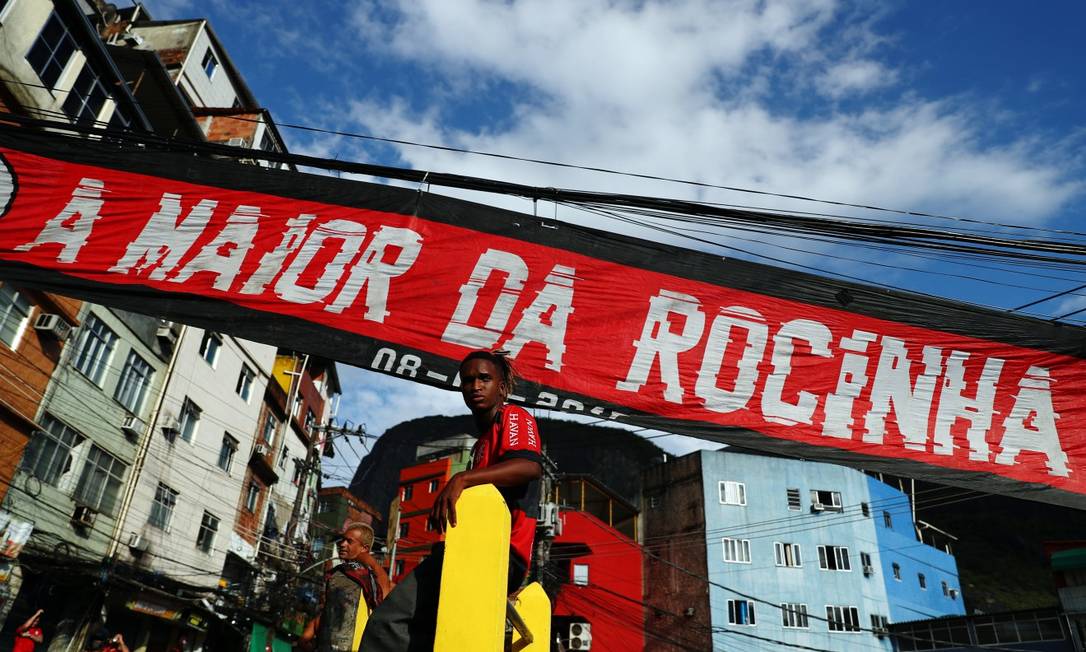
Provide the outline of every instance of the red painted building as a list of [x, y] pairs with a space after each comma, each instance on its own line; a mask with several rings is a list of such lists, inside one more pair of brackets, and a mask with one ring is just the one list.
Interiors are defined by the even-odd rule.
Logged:
[[415, 568], [429, 554], [433, 544], [443, 539], [443, 535], [429, 528], [428, 518], [437, 496], [452, 475], [467, 468], [474, 437], [467, 435], [460, 435], [449, 439], [432, 442], [419, 446], [417, 452], [418, 463], [400, 470], [398, 502], [392, 505], [388, 538], [395, 542], [394, 554], [390, 555], [389, 575], [393, 582], [398, 582]]
[[[554, 603], [552, 630], [567, 649], [582, 649], [589, 636], [592, 650], [644, 650], [644, 593], [641, 549], [638, 543], [591, 514], [579, 511], [565, 510], [560, 513], [561, 533], [555, 537], [551, 549], [551, 559], [563, 582]], [[581, 640], [580, 648], [573, 639]]]

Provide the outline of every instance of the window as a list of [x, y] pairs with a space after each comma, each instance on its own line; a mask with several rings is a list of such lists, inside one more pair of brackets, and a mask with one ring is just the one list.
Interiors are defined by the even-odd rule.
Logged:
[[77, 502], [101, 513], [112, 514], [122, 483], [122, 479], [126, 468], [124, 464], [96, 445], [92, 445], [77, 486], [74, 497]]
[[285, 470], [287, 462], [288, 454], [288, 449], [286, 444], [284, 443], [281, 449], [278, 461], [278, 465], [280, 469]]
[[58, 15], [53, 11], [25, 57], [45, 87], [53, 88], [76, 48], [74, 41]]
[[826, 615], [829, 631], [848, 632], [859, 632], [860, 630], [858, 610], [855, 606], [840, 606], [826, 605]]
[[266, 127], [260, 140], [260, 149], [263, 151], [274, 152], [278, 152], [279, 148], [276, 144], [271, 134], [270, 128]]
[[316, 421], [316, 418], [312, 410], [307, 410], [305, 419], [304, 424], [304, 430], [308, 433], [312, 432], [312, 429]]
[[148, 523], [152, 526], [165, 531], [169, 528], [177, 498], [178, 492], [166, 485], [160, 482], [157, 487], [156, 492], [149, 516]]
[[255, 513], [260, 493], [260, 487], [254, 482], [250, 482], [247, 492], [245, 504], [245, 509], [251, 513]]
[[237, 383], [236, 392], [245, 402], [249, 401], [251, 394], [253, 382], [255, 378], [255, 373], [248, 365], [243, 364]]
[[196, 541], [196, 547], [200, 550], [206, 553], [211, 553], [219, 524], [219, 518], [207, 511], [204, 511]]
[[238, 448], [238, 440], [234, 438], [228, 433], [224, 433], [219, 454], [218, 463], [218, 467], [228, 473], [230, 472], [235, 455]]
[[326, 498], [321, 498], [318, 502], [318, 506], [317, 513], [320, 514], [326, 513], [332, 510], [332, 503], [330, 499]]
[[846, 547], [823, 545], [818, 546], [819, 561], [819, 565], [822, 570], [843, 571], [850, 571], [849, 551]]
[[400, 523], [398, 533], [399, 538], [405, 538], [408, 536], [410, 528], [409, 527], [410, 524], [405, 522], [406, 523]]
[[80, 335], [76, 345], [76, 355], [73, 363], [75, 368], [100, 387], [111, 355], [117, 340], [116, 334], [110, 329], [97, 317], [92, 314], [87, 317], [80, 331]]
[[439, 486], [439, 482], [436, 478], [429, 481], [428, 490], [429, 493], [433, 493], [437, 491]]
[[840, 492], [823, 490], [811, 490], [810, 495], [811, 495], [812, 509], [819, 511], [841, 511], [843, 510]]
[[107, 125], [111, 130], [127, 131], [132, 123], [120, 106], [115, 106], [114, 110]]
[[922, 573], [918, 573], [918, 582], [920, 590], [926, 590], [927, 588], [926, 576]]
[[83, 442], [84, 437], [47, 413], [40, 419], [44, 430], [36, 431], [27, 446], [22, 463], [22, 468], [45, 484], [56, 485], [62, 475], [70, 470], [73, 450]]
[[138, 414], [142, 408], [147, 390], [151, 383], [153, 371], [150, 365], [134, 351], [130, 351], [114, 394], [114, 398], [127, 409], [134, 414]]
[[[263, 441], [270, 444], [274, 439], [279, 424], [277, 418], [270, 412], [266, 413], [262, 428], [261, 437]], [[282, 462], [282, 455], [280, 460]]]
[[870, 517], [870, 507], [869, 503], [865, 502], [860, 503], [862, 515], [865, 517]]
[[202, 60], [201, 66], [209, 80], [213, 78], [218, 66], [218, 62], [211, 48], [208, 48]]
[[951, 595], [949, 586], [946, 581], [941, 581], [941, 585], [942, 591], [944, 596], [950, 597]]
[[294, 458], [294, 466], [292, 476], [292, 484], [299, 487], [302, 481], [304, 465], [302, 460], [298, 458]]
[[797, 511], [801, 509], [801, 499], [800, 490], [797, 488], [790, 488], [786, 490], [788, 510]]
[[401, 558], [400, 560], [396, 560], [395, 565], [395, 575], [399, 576], [403, 574], [405, 569], [405, 563]]
[[181, 411], [179, 429], [180, 435], [183, 440], [187, 442], [192, 443], [197, 430], [202, 411], [196, 404], [186, 397], [183, 402]]
[[870, 614], [871, 624], [871, 629], [877, 634], [879, 634], [887, 632], [889, 623], [887, 616], [876, 614]]
[[749, 540], [743, 540], [728, 538], [723, 538], [722, 542], [724, 554], [724, 561], [732, 563], [751, 563]]
[[862, 567], [864, 575], [873, 575], [875, 571], [875, 567], [871, 563], [871, 555], [866, 552], [860, 552], [860, 566]]
[[892, 528], [892, 516], [890, 512], [883, 510], [882, 514], [884, 526], [888, 528]]
[[405, 501], [411, 500], [413, 496], [413, 484], [407, 484], [403, 486], [402, 493], [402, 500]]
[[795, 543], [788, 543], [774, 542], [776, 566], [793, 567], [801, 567], [802, 565], [800, 545]]
[[579, 564], [573, 563], [573, 584], [581, 586], [587, 586], [589, 583], [589, 566], [586, 564]]
[[756, 624], [755, 617], [754, 602], [745, 600], [727, 600], [728, 614], [728, 624], [752, 626]]
[[15, 348], [24, 326], [27, 321], [32, 308], [30, 303], [23, 294], [9, 284], [4, 284], [0, 289], [0, 339], [10, 348]]
[[206, 331], [201, 342], [199, 352], [202, 358], [210, 365], [214, 367], [217, 361], [218, 353], [222, 346], [223, 342], [221, 335], [210, 331]]
[[901, 568], [898, 563], [894, 562], [892, 565], [892, 570], [893, 578], [897, 581], [901, 581]]
[[719, 483], [720, 503], [722, 504], [746, 506], [745, 484], [733, 481], [722, 481]]
[[808, 612], [806, 604], [794, 603], [783, 603], [780, 605], [782, 614], [782, 625], [786, 628], [809, 628]]
[[62, 106], [63, 112], [76, 123], [83, 124], [91, 124], [95, 122], [108, 96], [97, 75], [89, 64], [85, 64], [68, 94]]

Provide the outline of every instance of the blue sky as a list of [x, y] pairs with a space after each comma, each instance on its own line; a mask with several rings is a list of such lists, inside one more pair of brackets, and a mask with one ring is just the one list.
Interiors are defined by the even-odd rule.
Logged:
[[[395, 0], [328, 3], [236, 0], [147, 0], [156, 19], [208, 17], [253, 91], [280, 123], [292, 123], [578, 164], [1053, 229], [1076, 229], [1086, 206], [1083, 147], [1086, 142], [1086, 52], [1080, 36], [1086, 10], [1083, 2], [854, 2], [823, 0], [796, 2], [698, 1]], [[789, 260], [929, 293], [1007, 308], [1086, 282], [1083, 272], [1011, 270], [977, 270], [944, 262], [787, 241]], [[292, 151], [534, 183], [810, 210], [822, 207], [632, 179], [282, 129]], [[366, 423], [376, 434], [407, 416], [463, 412], [458, 396], [347, 368], [341, 416]], [[1049, 316], [1086, 306], [1086, 296], [1069, 296], [1037, 308]], [[829, 258], [828, 254], [907, 266], [909, 271]], [[679, 437], [657, 440], [677, 453], [695, 445]], [[559, 217], [630, 232], [585, 216], [559, 213]], [[529, 211], [531, 206], [508, 199], [471, 198]], [[988, 283], [955, 278], [946, 274], [983, 276]]]

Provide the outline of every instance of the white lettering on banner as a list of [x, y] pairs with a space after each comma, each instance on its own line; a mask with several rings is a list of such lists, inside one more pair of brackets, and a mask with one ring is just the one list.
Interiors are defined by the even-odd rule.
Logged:
[[296, 217], [288, 220], [279, 245], [262, 257], [257, 270], [249, 277], [244, 285], [239, 291], [243, 294], [259, 294], [264, 292], [268, 286], [282, 270], [287, 258], [300, 247], [308, 231], [310, 223], [315, 219], [315, 215], [309, 214], [300, 214]]
[[[422, 238], [416, 231], [405, 228], [382, 226], [376, 232], [359, 261], [355, 263], [346, 282], [334, 301], [324, 309], [330, 312], [340, 313], [354, 304], [360, 291], [366, 288], [364, 319], [382, 323], [389, 314], [387, 303], [391, 279], [403, 275], [413, 266], [422, 248]], [[385, 261], [386, 253], [391, 249], [399, 249], [396, 258], [390, 262]]]
[[881, 340], [881, 350], [871, 393], [871, 408], [866, 417], [863, 441], [868, 443], [883, 444], [886, 420], [892, 404], [898, 429], [904, 441], [905, 449], [926, 451], [931, 408], [935, 387], [942, 370], [942, 350], [928, 345], [923, 348], [923, 369], [913, 385], [911, 381], [910, 370], [912, 363], [908, 357], [904, 341], [884, 335]]
[[129, 243], [123, 256], [109, 271], [113, 273], [130, 274], [143, 274], [150, 270], [149, 280], [163, 280], [169, 271], [173, 270], [203, 232], [218, 204], [216, 200], [202, 199], [182, 218], [181, 194], [164, 193], [160, 200], [158, 211], [152, 215], [135, 241]]
[[1055, 421], [1060, 417], [1054, 411], [1051, 400], [1051, 390], [1052, 380], [1046, 368], [1031, 366], [1024, 377], [1019, 382], [1019, 389], [1013, 408], [1004, 423], [1004, 435], [1000, 444], [1002, 451], [994, 458], [998, 464], [1013, 465], [1022, 449], [1045, 454], [1050, 474], [1065, 477], [1069, 475], [1067, 455], [1061, 449]]
[[[636, 352], [625, 380], [617, 383], [616, 388], [625, 391], [636, 392], [646, 384], [651, 369], [658, 358], [661, 378], [665, 386], [664, 399], [674, 403], [682, 403], [684, 394], [679, 375], [678, 355], [693, 348], [699, 342], [704, 326], [704, 315], [700, 310], [699, 300], [689, 295], [662, 289], [657, 296], [652, 297], [640, 339], [633, 342]], [[672, 332], [672, 316], [684, 317], [681, 333]]]
[[859, 397], [868, 382], [867, 369], [869, 358], [866, 354], [868, 345], [878, 339], [876, 334], [855, 329], [851, 338], [841, 338], [839, 348], [847, 352], [843, 355], [835, 391], [827, 396], [824, 407], [825, 415], [822, 431], [822, 435], [844, 439], [851, 439], [853, 428], [853, 410], [855, 399]]
[[[275, 292], [281, 298], [292, 303], [305, 304], [322, 302], [335, 288], [349, 263], [356, 258], [362, 247], [367, 231], [366, 226], [358, 222], [341, 219], [334, 219], [317, 225], [308, 235], [290, 264], [280, 277], [275, 286]], [[333, 258], [319, 273], [319, 277], [311, 288], [299, 284], [299, 280], [328, 241], [336, 242], [337, 250]]]
[[[920, 360], [911, 359], [905, 340], [857, 329], [834, 344], [832, 330], [816, 320], [800, 319], [784, 322], [773, 335], [772, 371], [761, 385], [760, 418], [787, 426], [814, 425], [823, 436], [883, 445], [891, 412], [905, 449], [955, 455], [954, 429], [959, 420], [967, 421], [964, 437], [971, 462], [992, 462], [988, 438], [992, 433], [996, 399], [1005, 360], [953, 350], [946, 354], [937, 346], [921, 346]], [[760, 372], [769, 332], [767, 320], [757, 311], [740, 305], [721, 308], [706, 334], [694, 390], [706, 410], [725, 413], [748, 409], [751, 399], [758, 394]], [[698, 298], [665, 290], [649, 298], [649, 310], [626, 379], [615, 384], [618, 390], [640, 393], [658, 358], [665, 400], [681, 403], [684, 394], [678, 365], [680, 355], [693, 350], [702, 339], [703, 316]], [[1066, 452], [1062, 448], [1052, 401], [1053, 380], [1047, 368], [1033, 365], [1019, 383], [1013, 407], [1002, 423], [1002, 439], [995, 463], [1013, 466], [1022, 450], [1044, 454], [1050, 476], [1068, 476], [1071, 472]], [[818, 357], [838, 362], [833, 389], [822, 398], [804, 389], [797, 364], [809, 370]], [[731, 377], [721, 369], [732, 343], [738, 341], [737, 328], [745, 331], [743, 351], [733, 352], [735, 381], [731, 391], [720, 388], [721, 378]], [[537, 405], [582, 412], [580, 403], [543, 391]], [[965, 382], [967, 365], [981, 368], [976, 383]], [[785, 402], [785, 384], [797, 384], [794, 402]], [[807, 342], [810, 351], [801, 357], [795, 354], [795, 340]], [[820, 399], [824, 404], [822, 423], [816, 423]], [[856, 414], [857, 404], [866, 405], [866, 414]], [[685, 317], [681, 331], [674, 322]]]
[[799, 390], [795, 404], [786, 403], [782, 398], [784, 386], [792, 370], [793, 340], [807, 341], [811, 351], [811, 355], [828, 358], [832, 355], [828, 347], [832, 337], [830, 330], [824, 325], [816, 321], [805, 319], [798, 319], [784, 323], [775, 335], [772, 356], [773, 372], [767, 377], [762, 398], [762, 407], [763, 415], [767, 420], [786, 425], [795, 425], [800, 423], [811, 424], [818, 401], [816, 396], [804, 390]]
[[229, 291], [241, 269], [247, 254], [254, 245], [253, 241], [261, 215], [260, 208], [255, 206], [239, 205], [230, 216], [222, 229], [210, 243], [206, 244], [194, 258], [169, 281], [177, 283], [185, 282], [195, 274], [201, 272], [212, 272], [216, 277], [212, 287], [223, 292]]
[[966, 434], [970, 460], [987, 462], [991, 461], [986, 435], [991, 425], [996, 389], [1004, 361], [993, 357], [986, 359], [976, 387], [975, 397], [971, 399], [962, 394], [966, 388], [964, 362], [970, 357], [968, 353], [954, 350], [948, 356], [936, 417], [933, 441], [933, 449], [936, 454], [952, 455], [954, 446], [952, 428], [959, 418], [967, 420], [970, 424]]
[[[730, 306], [721, 310], [710, 326], [704, 355], [695, 386], [695, 394], [705, 402], [705, 407], [715, 412], [726, 413], [744, 408], [754, 394], [759, 376], [758, 366], [764, 355], [768, 334], [768, 327], [763, 316], [755, 310], [739, 306]], [[729, 391], [722, 389], [717, 385], [724, 356], [732, 340], [733, 327], [746, 331], [744, 348], [737, 365], [733, 389]]]
[[[489, 249], [480, 256], [468, 280], [460, 289], [460, 298], [452, 317], [442, 336], [443, 341], [471, 348], [491, 348], [497, 343], [503, 332], [528, 277], [528, 267], [520, 257], [508, 252], [493, 249]], [[477, 302], [479, 292], [486, 284], [488, 279], [496, 272], [504, 272], [506, 277], [498, 298], [483, 327], [471, 326], [469, 322]]]
[[57, 257], [57, 261], [63, 263], [74, 263], [91, 233], [94, 222], [100, 219], [100, 211], [104, 201], [102, 197], [106, 191], [104, 181], [92, 178], [82, 178], [64, 209], [46, 223], [34, 241], [15, 246], [15, 251], [28, 251], [35, 247], [46, 244], [59, 244], [64, 245]]
[[513, 337], [503, 346], [514, 359], [528, 342], [537, 342], [543, 344], [547, 351], [545, 367], [557, 371], [561, 370], [565, 346], [566, 329], [569, 315], [573, 313], [573, 289], [576, 269], [556, 264], [545, 279], [546, 284], [523, 314], [513, 332]]

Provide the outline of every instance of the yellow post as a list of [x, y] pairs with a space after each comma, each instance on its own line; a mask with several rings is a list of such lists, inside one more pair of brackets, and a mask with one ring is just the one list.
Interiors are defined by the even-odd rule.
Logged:
[[513, 605], [532, 635], [530, 644], [519, 631], [514, 630], [512, 641], [512, 652], [547, 652], [550, 648], [550, 632], [551, 604], [541, 585], [537, 582], [533, 582], [519, 592]]
[[510, 515], [504, 499], [492, 484], [465, 489], [456, 504], [457, 526], [447, 530], [434, 647], [434, 652], [503, 652], [507, 598]]

